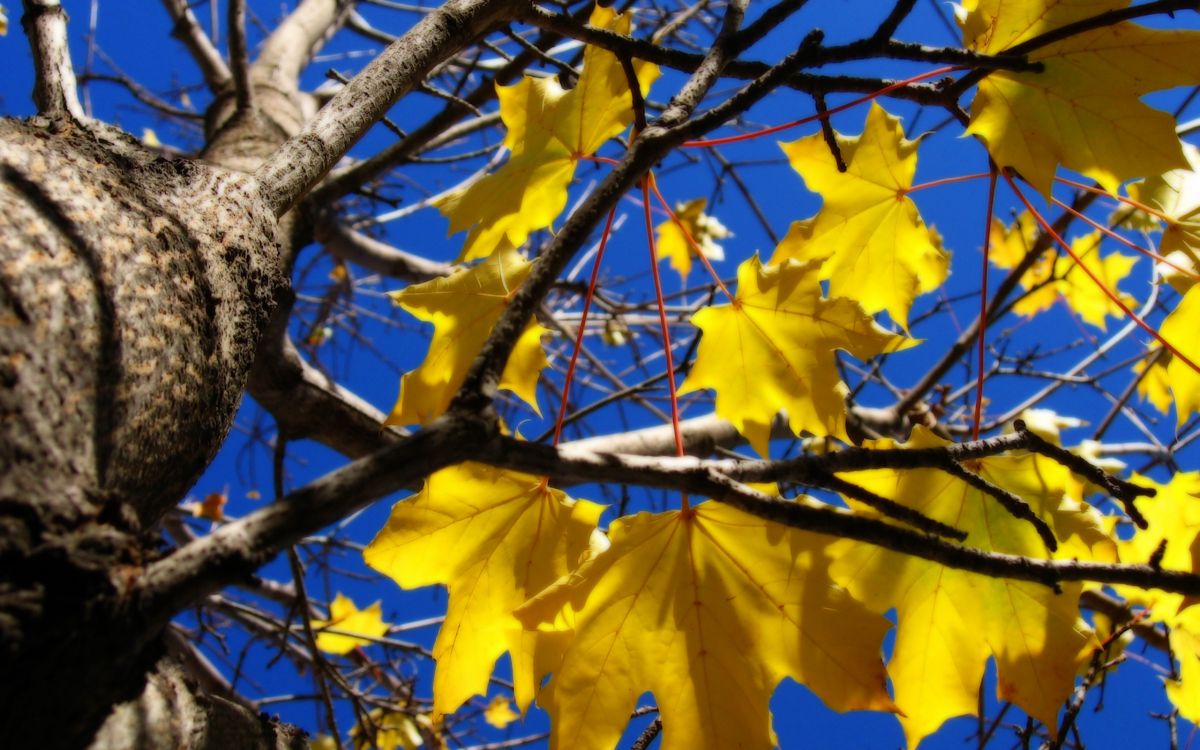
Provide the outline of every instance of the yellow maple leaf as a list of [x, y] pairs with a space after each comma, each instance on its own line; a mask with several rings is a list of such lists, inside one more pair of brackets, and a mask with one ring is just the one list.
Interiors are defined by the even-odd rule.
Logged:
[[433, 728], [425, 714], [375, 709], [369, 712], [369, 729], [358, 723], [349, 732], [354, 750], [415, 750], [424, 744], [420, 729], [422, 724], [427, 728]]
[[[1030, 408], [1022, 411], [1017, 417], [1025, 424], [1027, 430], [1055, 445], [1061, 445], [1061, 431], [1065, 429], [1073, 429], [1086, 426], [1087, 422], [1079, 418], [1061, 415], [1051, 409], [1041, 408]], [[1006, 428], [1005, 432], [1010, 432], [1012, 428]]]
[[[459, 270], [448, 276], [413, 285], [389, 295], [393, 301], [419, 319], [433, 324], [434, 332], [427, 355], [418, 368], [402, 376], [399, 398], [384, 424], [427, 424], [445, 411], [493, 326], [533, 266], [514, 250], [506, 247], [472, 268]], [[499, 386], [512, 392], [537, 411], [536, 386], [539, 373], [548, 363], [539, 341], [547, 329], [531, 321], [519, 339], [502, 375]]]
[[1195, 284], [1200, 267], [1200, 150], [1190, 144], [1184, 144], [1184, 153], [1191, 168], [1174, 170], [1131, 185], [1128, 190], [1131, 198], [1167, 217], [1164, 221], [1158, 250], [1170, 263], [1159, 262], [1156, 267], [1163, 278], [1182, 294]]
[[[1152, 487], [1157, 491], [1153, 497], [1137, 500], [1137, 506], [1147, 520], [1147, 528], [1136, 530], [1130, 539], [1118, 542], [1118, 552], [1122, 563], [1147, 564], [1165, 541], [1160, 562], [1162, 569], [1193, 572], [1196, 568], [1193, 546], [1200, 533], [1200, 472], [1177, 472], [1166, 485], [1136, 474], [1133, 479], [1137, 484]], [[1172, 624], [1186, 597], [1180, 594], [1129, 587], [1117, 587], [1128, 601], [1150, 608], [1152, 620]]]
[[[627, 128], [634, 120], [628, 83], [619, 60], [609, 52], [590, 45], [585, 48], [583, 67], [577, 85], [567, 92], [555, 78], [526, 77], [514, 85], [497, 87], [501, 118], [507, 129], [504, 144], [511, 152], [511, 158], [500, 169], [438, 203], [438, 207], [450, 221], [450, 234], [470, 230], [460, 255], [460, 261], [484, 257], [506, 242], [516, 247], [524, 243], [531, 232], [548, 227], [566, 206], [567, 190], [579, 157], [593, 155], [604, 143]], [[632, 23], [632, 15], [597, 5], [588, 24], [628, 36]], [[633, 64], [643, 96], [659, 73], [657, 66], [638, 61]]]
[[1080, 263], [1065, 255], [1057, 257], [1052, 263], [1039, 261], [1022, 278], [1021, 285], [1030, 292], [1013, 305], [1013, 312], [1024, 316], [1031, 317], [1047, 309], [1060, 299], [1086, 322], [1103, 330], [1108, 316], [1123, 317], [1125, 312], [1079, 267], [1081, 263], [1127, 304], [1134, 302], [1130, 296], [1118, 291], [1117, 286], [1131, 271], [1137, 259], [1114, 251], [1105, 257], [1100, 257], [1101, 232], [1095, 232], [1072, 240], [1071, 246]]
[[[1200, 286], [1194, 286], [1183, 297], [1159, 327], [1159, 334], [1185, 357], [1194, 362], [1200, 361], [1200, 336], [1195, 335], [1200, 328]], [[1166, 380], [1173, 394], [1178, 426], [1182, 425], [1193, 412], [1200, 411], [1200, 376], [1193, 367], [1179, 357], [1173, 356], [1165, 358]]]
[[499, 729], [503, 729], [513, 722], [520, 718], [520, 714], [513, 710], [510, 700], [504, 695], [496, 695], [483, 710], [484, 720], [491, 726]]
[[820, 284], [820, 261], [801, 263], [790, 260], [775, 266], [762, 266], [756, 255], [739, 265], [737, 296], [731, 305], [706, 307], [693, 315], [692, 322], [703, 331], [695, 364], [680, 389], [681, 394], [707, 388], [717, 391], [715, 413], [730, 421], [760, 454], [766, 457], [772, 421], [781, 409], [787, 412], [790, 428], [797, 434], [805, 431], [846, 440], [844, 398], [848, 390], [837, 373], [834, 349], [841, 349], [862, 360], [913, 345], [913, 341], [883, 330], [851, 299], [824, 299]]
[[1178, 615], [1173, 621], [1170, 632], [1170, 643], [1172, 652], [1179, 663], [1179, 680], [1166, 679], [1165, 684], [1166, 694], [1184, 718], [1194, 723], [1200, 722], [1200, 608], [1192, 607]]
[[918, 142], [905, 139], [900, 121], [873, 102], [860, 137], [836, 136], [847, 170], [841, 173], [821, 133], [781, 145], [793, 168], [801, 174], [808, 189], [821, 195], [824, 203], [817, 216], [793, 224], [769, 261], [774, 265], [786, 259], [824, 261], [821, 278], [830, 280], [830, 296], [857, 300], [869, 314], [886, 310], [897, 323], [907, 328], [908, 311], [915, 296], [937, 288], [948, 275], [949, 259], [936, 232], [922, 221], [915, 203], [905, 195], [914, 178]]
[[[1086, 459], [1089, 463], [1109, 474], [1119, 474], [1127, 468], [1127, 463], [1104, 453], [1103, 443], [1093, 440], [1083, 440], [1077, 445], [1071, 448], [1071, 452]], [[1098, 512], [1083, 503], [1083, 499], [1095, 494], [1106, 494], [1106, 489], [1090, 481], [1087, 477], [1072, 473], [1064, 491], [1065, 496], [1080, 503], [1082, 508], [1086, 508], [1091, 512]], [[1117, 562], [1115, 541], [1111, 541], [1106, 561]], [[1099, 516], [1099, 523], [1115, 524], [1114, 516]], [[1104, 531], [1113, 540], [1117, 539], [1111, 528]]]
[[517, 613], [527, 627], [545, 627], [565, 611], [573, 616], [573, 637], [539, 702], [552, 715], [551, 748], [582, 750], [614, 747], [640, 694], [653, 692], [663, 721], [664, 750], [743, 747], [768, 748], [775, 744], [768, 703], [777, 683], [788, 676], [806, 685], [834, 710], [892, 710], [879, 650], [888, 621], [868, 611], [828, 579], [826, 548], [832, 539], [772, 523], [727, 506], [707, 502], [688, 510], [620, 518], [611, 527], [611, 548], [583, 563], [568, 581], [526, 604]]
[[7, 35], [8, 23], [5, 8], [0, 4], [0, 36]]
[[[387, 633], [389, 626], [382, 618], [381, 602], [377, 602], [360, 611], [350, 599], [339, 592], [329, 606], [329, 620], [312, 620], [311, 625], [316, 635], [316, 645], [319, 650], [335, 654], [346, 654], [357, 646], [370, 644], [372, 638], [379, 638]], [[348, 634], [358, 634], [366, 637], [357, 637]], [[329, 628], [340, 632], [326, 632]]]
[[532, 679], [538, 639], [526, 633], [511, 612], [519, 605], [569, 571], [585, 550], [604, 506], [581, 500], [573, 500], [535, 476], [468, 463], [439, 471], [430, 476], [419, 494], [394, 505], [389, 521], [363, 553], [366, 563], [408, 589], [444, 583], [450, 591], [446, 616], [432, 651], [437, 662], [433, 684], [435, 715], [451, 713], [473, 695], [485, 695], [496, 659], [507, 650], [513, 657], [517, 704], [527, 708], [537, 685]]
[[[1122, 563], [1144, 564], [1159, 554], [1159, 565], [1165, 570], [1193, 572], [1198, 571], [1197, 544], [1200, 531], [1200, 472], [1177, 472], [1166, 485], [1138, 475], [1133, 478], [1136, 483], [1155, 488], [1154, 497], [1137, 500], [1137, 506], [1147, 520], [1147, 528], [1136, 530], [1131, 538], [1117, 543]], [[1129, 603], [1150, 609], [1148, 619], [1169, 625], [1172, 649], [1180, 664], [1180, 680], [1166, 680], [1167, 697], [1179, 708], [1182, 715], [1192, 721], [1200, 720], [1200, 607], [1188, 606], [1195, 601], [1181, 594], [1118, 585], [1118, 590]]]
[[[989, 232], [989, 262], [1000, 268], [1009, 269], [1016, 268], [1033, 247], [1040, 230], [1038, 223], [1029, 212], [1025, 211], [1015, 217], [1012, 225], [1005, 225], [1000, 219], [993, 219]], [[1043, 252], [1027, 273], [1033, 273], [1033, 269], [1040, 265], [1051, 265], [1052, 254]]]
[[1164, 352], [1152, 361], [1149, 357], [1139, 360], [1133, 367], [1134, 374], [1141, 376], [1137, 383], [1137, 392], [1141, 398], [1147, 400], [1161, 413], [1167, 414], [1174, 403], [1167, 366], [1171, 356], [1169, 352]]
[[[1178, 86], [1200, 84], [1200, 70], [1192, 62], [1200, 56], [1200, 32], [1150, 29], [1128, 21], [1076, 34], [1030, 51], [1027, 59], [1045, 66], [1041, 72], [994, 71], [981, 81], [973, 101], [968, 132], [980, 137], [1000, 167], [1013, 167], [1043, 195], [1049, 195], [1057, 164], [1088, 175], [1114, 194], [1122, 181], [1186, 166], [1175, 131], [1174, 118], [1139, 101], [1149, 92]], [[962, 23], [964, 46], [979, 52], [995, 55], [1068, 24], [1129, 5], [1128, 0], [969, 0]]]
[[[832, 549], [831, 577], [866, 605], [880, 612], [896, 609], [897, 631], [893, 656], [888, 666], [904, 732], [911, 749], [950, 717], [976, 713], [979, 688], [989, 655], [997, 660], [999, 698], [1014, 702], [1039, 721], [1053, 727], [1059, 707], [1072, 691], [1076, 670], [1096, 643], [1078, 613], [1079, 584], [1064, 585], [1061, 595], [1042, 585], [974, 574], [878, 547], [843, 540]], [[851, 482], [968, 533], [965, 544], [982, 550], [1045, 558], [1049, 553], [1030, 523], [1015, 518], [994, 499], [957, 478], [932, 469], [868, 470], [844, 475]], [[1077, 504], [1062, 504], [1068, 470], [1039, 456], [985, 458], [976, 471], [986, 480], [1023, 498], [1052, 528], [1060, 542], [1059, 557], [1092, 559], [1095, 546], [1103, 560], [1112, 546], [1094, 514], [1081, 515]], [[933, 447], [947, 444], [920, 426], [914, 432], [908, 447]], [[892, 447], [892, 441], [877, 441], [873, 447]]]
[[688, 239], [688, 235], [698, 245], [705, 258], [717, 261], [724, 260], [724, 250], [716, 241], [732, 237], [732, 233], [715, 217], [704, 213], [706, 199], [699, 198], [676, 205], [674, 209], [675, 217], [679, 223], [669, 220], [657, 226], [656, 248], [661, 259], [669, 259], [672, 268], [686, 279], [690, 272], [693, 258], [697, 253]]

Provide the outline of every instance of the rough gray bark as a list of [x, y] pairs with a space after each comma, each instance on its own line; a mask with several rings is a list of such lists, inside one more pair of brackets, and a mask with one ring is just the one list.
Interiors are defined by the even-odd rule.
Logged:
[[64, 746], [78, 746], [95, 729], [114, 700], [132, 697], [141, 689], [141, 674], [156, 656], [149, 622], [119, 604], [123, 583], [155, 548], [143, 534], [194, 482], [226, 436], [263, 328], [286, 281], [280, 267], [274, 220], [261, 201], [252, 178], [195, 162], [160, 158], [118, 131], [99, 124], [84, 126], [64, 117], [0, 122], [0, 417], [0, 705], [4, 706], [0, 745], [12, 746], [55, 727]]

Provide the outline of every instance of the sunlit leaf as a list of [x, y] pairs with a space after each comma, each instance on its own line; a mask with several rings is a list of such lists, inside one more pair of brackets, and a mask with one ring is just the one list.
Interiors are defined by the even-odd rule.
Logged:
[[[585, 47], [582, 73], [575, 87], [565, 91], [554, 77], [526, 77], [512, 86], [497, 86], [501, 117], [507, 129], [504, 144], [511, 152], [511, 158], [498, 170], [437, 204], [450, 221], [450, 234], [470, 230], [459, 260], [485, 257], [506, 243], [516, 248], [524, 243], [531, 232], [549, 227], [567, 204], [567, 190], [579, 158], [594, 155], [605, 142], [621, 133], [634, 121], [628, 82], [617, 57], [595, 45]], [[632, 15], [597, 5], [588, 24], [628, 36], [632, 23]], [[643, 96], [658, 76], [658, 67], [638, 60], [633, 64]]]
[[[1200, 361], [1200, 336], [1196, 335], [1200, 328], [1200, 287], [1194, 286], [1182, 298], [1160, 326], [1159, 333], [1181, 354], [1194, 363]], [[1174, 397], [1177, 421], [1181, 427], [1193, 412], [1200, 411], [1200, 376], [1189, 363], [1176, 356], [1166, 358], [1166, 380]]]
[[[357, 646], [370, 645], [371, 639], [382, 637], [388, 632], [389, 626], [382, 618], [381, 602], [377, 602], [360, 611], [351, 600], [340, 592], [329, 606], [329, 620], [312, 620], [311, 625], [316, 635], [316, 646], [323, 651], [336, 654], [347, 654]], [[340, 633], [323, 632], [327, 629], [335, 629]]]
[[[1011, 167], [1047, 196], [1058, 164], [1086, 174], [1114, 193], [1124, 180], [1186, 166], [1175, 129], [1174, 118], [1141, 102], [1143, 94], [1178, 86], [1200, 84], [1200, 69], [1193, 63], [1200, 54], [1200, 32], [1150, 29], [1127, 21], [1075, 34], [1030, 51], [1027, 59], [1045, 66], [1041, 72], [992, 71], [980, 84], [972, 105], [969, 132], [981, 138], [1000, 167]], [[963, 44], [979, 53], [996, 54], [1074, 22], [1129, 5], [1128, 0], [968, 0], [963, 25]]]
[[527, 708], [536, 686], [531, 677], [539, 639], [525, 632], [511, 613], [516, 607], [566, 573], [586, 549], [604, 506], [570, 499], [538, 477], [467, 463], [431, 474], [419, 494], [394, 505], [389, 521], [363, 553], [367, 564], [385, 574], [407, 590], [444, 583], [450, 593], [446, 616], [432, 651], [437, 663], [433, 684], [435, 714], [450, 714], [473, 695], [486, 695], [495, 661], [506, 651], [513, 657], [518, 705]]
[[708, 388], [716, 390], [716, 413], [730, 421], [761, 455], [766, 457], [772, 421], [780, 410], [786, 411], [791, 430], [846, 439], [844, 398], [848, 391], [837, 371], [834, 349], [841, 349], [862, 360], [910, 346], [915, 342], [883, 330], [851, 299], [825, 299], [821, 289], [819, 260], [803, 264], [792, 260], [764, 268], [756, 255], [739, 266], [737, 294], [733, 304], [703, 308], [692, 317], [693, 323], [703, 331], [696, 362], [680, 389], [681, 394]]
[[1071, 243], [1072, 250], [1082, 263], [1077, 263], [1064, 253], [1051, 263], [1039, 261], [1022, 277], [1021, 284], [1029, 292], [1013, 306], [1014, 313], [1033, 317], [1061, 300], [1084, 321], [1105, 330], [1107, 317], [1124, 317], [1125, 313], [1080, 266], [1086, 267], [1109, 290], [1117, 294], [1127, 306], [1135, 302], [1131, 296], [1118, 290], [1118, 284], [1127, 277], [1135, 264], [1136, 258], [1116, 252], [1101, 257], [1100, 251], [1102, 236], [1098, 231], [1075, 239]]
[[887, 620], [868, 612], [827, 578], [829, 538], [784, 527], [709, 501], [687, 511], [621, 518], [612, 524], [610, 549], [590, 559], [566, 581], [523, 607], [518, 614], [528, 627], [547, 627], [566, 611], [573, 617], [573, 638], [538, 702], [552, 714], [551, 747], [566, 750], [611, 749], [620, 737], [639, 696], [650, 690], [662, 715], [664, 750], [767, 748], [776, 745], [768, 704], [776, 685], [787, 676], [807, 685], [834, 710], [868, 709], [892, 710], [879, 653]]
[[[433, 324], [434, 332], [427, 355], [418, 368], [402, 376], [399, 398], [384, 424], [426, 424], [444, 413], [496, 321], [530, 271], [532, 264], [522, 259], [516, 251], [506, 247], [472, 268], [459, 270], [449, 276], [414, 285], [390, 294], [393, 301], [419, 319]], [[519, 339], [500, 380], [500, 387], [511, 391], [537, 411], [536, 386], [539, 373], [548, 364], [539, 342], [546, 329], [531, 321]]]
[[716, 241], [733, 237], [732, 233], [715, 217], [705, 213], [706, 199], [698, 198], [674, 206], [674, 212], [679, 224], [669, 219], [658, 226], [656, 244], [660, 259], [668, 258], [672, 268], [685, 278], [689, 275], [696, 250], [688, 240], [688, 235], [698, 245], [703, 255], [711, 261], [724, 261], [724, 250]]
[[1129, 186], [1130, 197], [1166, 216], [1158, 250], [1171, 264], [1159, 262], [1157, 269], [1163, 278], [1181, 293], [1187, 291], [1196, 281], [1200, 268], [1200, 149], [1184, 143], [1184, 152], [1190, 168], [1174, 170]]
[[[980, 685], [989, 655], [997, 661], [999, 699], [1014, 702], [1037, 720], [1054, 727], [1058, 709], [1072, 691], [1076, 670], [1096, 643], [1078, 613], [1079, 584], [1064, 585], [1062, 594], [1039, 584], [978, 575], [881, 548], [845, 540], [834, 547], [831, 576], [864, 603], [880, 612], [896, 609], [897, 635], [889, 671], [909, 748], [914, 748], [950, 717], [976, 713]], [[844, 477], [856, 484], [968, 533], [966, 545], [986, 551], [1046, 558], [1052, 556], [1029, 522], [1017, 519], [992, 498], [958, 478], [933, 469], [857, 471]], [[1039, 456], [985, 458], [974, 468], [982, 478], [1023, 498], [1051, 527], [1060, 541], [1059, 557], [1092, 558], [1092, 547], [1108, 539], [1091, 515], [1080, 515], [1079, 505], [1062, 503], [1067, 470]], [[922, 428], [915, 429], [908, 447], [929, 447], [946, 444]], [[891, 447], [891, 441], [878, 441], [874, 447]]]
[[886, 310], [896, 322], [907, 327], [908, 311], [916, 295], [938, 288], [948, 275], [949, 256], [942, 248], [940, 237], [922, 221], [915, 204], [906, 194], [914, 179], [918, 141], [905, 140], [900, 121], [873, 103], [862, 134], [856, 137], [836, 136], [847, 170], [841, 173], [822, 135], [818, 133], [781, 146], [809, 189], [820, 194], [824, 201], [821, 211], [813, 218], [794, 223], [770, 260], [773, 265], [787, 259], [824, 261], [820, 277], [830, 280], [830, 296], [857, 300], [868, 314]]
[[508, 698], [502, 695], [496, 695], [483, 710], [484, 720], [491, 726], [499, 729], [503, 729], [520, 718], [520, 714], [514, 711], [511, 703]]

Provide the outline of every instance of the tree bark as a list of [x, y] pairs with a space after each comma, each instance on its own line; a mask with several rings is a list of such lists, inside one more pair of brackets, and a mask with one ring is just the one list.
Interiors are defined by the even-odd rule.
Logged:
[[147, 679], [145, 691], [135, 699], [117, 705], [97, 733], [89, 750], [109, 750], [114, 747], [135, 750], [305, 750], [309, 745], [302, 731], [220, 697], [208, 695], [188, 680], [181, 668], [170, 659], [162, 659]]
[[83, 125], [65, 114], [26, 121], [0, 120], [0, 707], [0, 746], [18, 746], [38, 737], [44, 747], [81, 747], [88, 742], [114, 702], [136, 696], [158, 654], [163, 614], [131, 611], [120, 595], [157, 546], [146, 532], [187, 491], [210, 461], [227, 433], [263, 328], [286, 284], [275, 235], [276, 221], [262, 203], [253, 177], [195, 162], [161, 158], [117, 130], [98, 124]]

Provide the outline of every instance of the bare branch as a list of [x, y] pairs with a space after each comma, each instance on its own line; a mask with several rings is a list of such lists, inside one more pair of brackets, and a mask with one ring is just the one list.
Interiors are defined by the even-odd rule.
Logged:
[[200, 25], [189, 6], [187, 0], [162, 0], [163, 5], [174, 22], [172, 36], [181, 41], [187, 48], [201, 72], [210, 91], [217, 94], [225, 90], [233, 77], [222, 56]]
[[330, 253], [337, 257], [386, 276], [416, 282], [424, 281], [435, 277], [447, 275], [455, 268], [449, 264], [439, 263], [399, 249], [349, 228], [333, 219], [329, 219], [319, 224], [315, 232], [316, 237]]
[[424, 18], [374, 60], [308, 122], [300, 133], [290, 139], [261, 165], [256, 174], [267, 203], [280, 216], [297, 203], [401, 96], [417, 87], [434, 66], [482, 34], [493, 24], [512, 12], [519, 0], [451, 0]]
[[36, 77], [33, 98], [39, 112], [48, 115], [66, 113], [76, 120], [82, 122], [88, 119], [78, 98], [77, 85], [69, 50], [67, 30], [67, 15], [61, 6], [59, 0], [23, 0], [24, 13], [22, 17], [22, 24], [30, 43]]
[[450, 416], [433, 423], [420, 433], [400, 439], [393, 444], [317, 480], [273, 504], [187, 544], [165, 558], [148, 566], [130, 592], [139, 612], [143, 612], [153, 626], [155, 619], [162, 621], [202, 597], [245, 578], [280, 551], [388, 493], [412, 485], [439, 468], [471, 458], [490, 434], [491, 424], [470, 417]]
[[384, 414], [307, 363], [296, 350], [286, 330], [291, 306], [284, 305], [277, 312], [259, 349], [248, 383], [248, 390], [258, 403], [274, 416], [281, 432], [289, 439], [313, 439], [351, 458], [366, 456], [396, 441], [402, 433], [383, 427]]
[[238, 111], [249, 112], [254, 108], [253, 87], [251, 83], [249, 55], [247, 44], [245, 24], [246, 9], [245, 0], [230, 0], [228, 12], [228, 30], [230, 57]]
[[1061, 582], [1086, 581], [1113, 584], [1120, 583], [1187, 594], [1200, 593], [1200, 575], [1140, 565], [1045, 560], [1001, 553], [987, 552], [949, 542], [935, 535], [925, 534], [834, 508], [770, 497], [732, 479], [719, 470], [720, 462], [706, 462], [692, 458], [650, 458], [594, 454], [523, 442], [499, 436], [484, 450], [474, 455], [473, 460], [574, 482], [625, 482], [682, 491], [732, 505], [750, 514], [794, 528], [860, 541], [951, 567], [983, 575], [1029, 581], [1056, 588]]
[[336, 30], [345, 19], [352, 4], [341, 0], [303, 0], [272, 32], [263, 43], [258, 57], [250, 68], [255, 80], [278, 88], [283, 91], [297, 90], [300, 74], [332, 30]]

